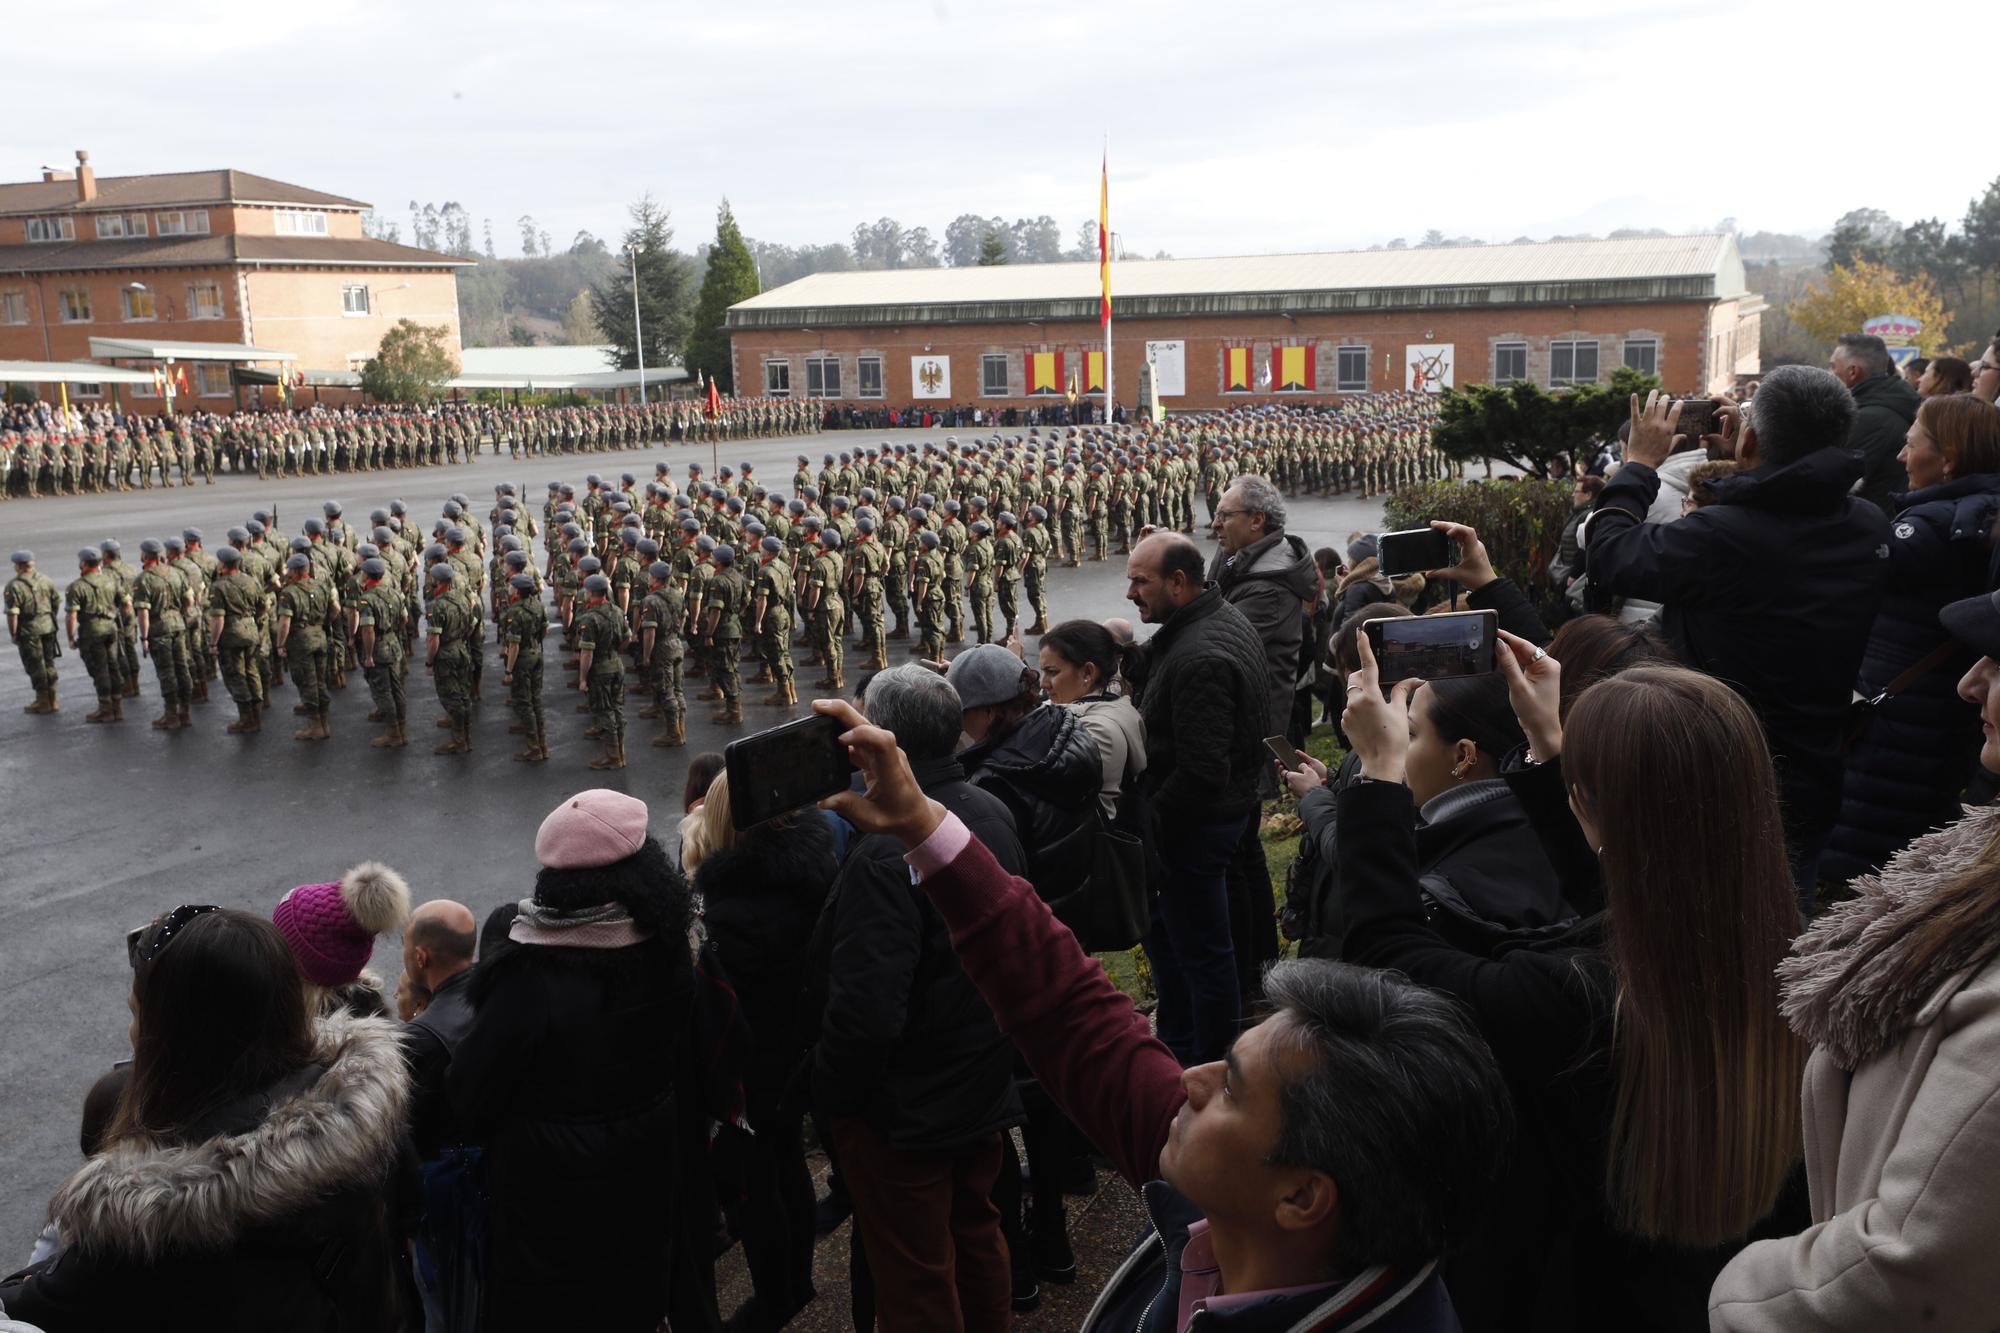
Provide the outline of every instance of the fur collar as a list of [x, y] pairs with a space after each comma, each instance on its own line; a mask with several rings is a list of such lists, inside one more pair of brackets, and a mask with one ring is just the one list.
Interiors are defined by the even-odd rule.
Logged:
[[94, 1253], [129, 1255], [149, 1264], [167, 1250], [228, 1247], [247, 1229], [296, 1214], [333, 1193], [379, 1181], [392, 1163], [406, 1118], [408, 1076], [395, 1026], [387, 1021], [335, 1013], [317, 1020], [314, 1058], [325, 1071], [308, 1086], [275, 1105], [259, 1124], [245, 1132], [172, 1147], [124, 1143], [88, 1160], [60, 1189], [50, 1204], [51, 1217], [66, 1243]]
[[[1893, 988], [1885, 984], [1891, 960], [1933, 908], [1935, 894], [1974, 860], [2000, 829], [2000, 807], [1970, 809], [1959, 821], [1921, 838], [1894, 856], [1880, 872], [1853, 881], [1857, 896], [1828, 910], [1793, 946], [1793, 955], [1779, 964], [1784, 1014], [1796, 1033], [1850, 1071], [1899, 1041], [1908, 1029], [1930, 1022], [1939, 1003], [1955, 993], [1968, 975], [1990, 960], [1995, 942], [1984, 932], [1966, 932], [1928, 966], [1919, 985]], [[1893, 942], [1860, 975], [1847, 975], [1858, 946], [1876, 944], [1885, 938]]]

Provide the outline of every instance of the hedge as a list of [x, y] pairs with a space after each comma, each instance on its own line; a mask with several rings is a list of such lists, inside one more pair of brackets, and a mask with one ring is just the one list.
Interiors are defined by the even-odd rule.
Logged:
[[1551, 589], [1546, 570], [1557, 551], [1564, 526], [1572, 512], [1572, 486], [1569, 482], [1524, 479], [1504, 481], [1435, 481], [1401, 489], [1389, 496], [1384, 509], [1386, 530], [1402, 530], [1424, 526], [1435, 519], [1467, 524], [1477, 530], [1497, 571], [1534, 596]]

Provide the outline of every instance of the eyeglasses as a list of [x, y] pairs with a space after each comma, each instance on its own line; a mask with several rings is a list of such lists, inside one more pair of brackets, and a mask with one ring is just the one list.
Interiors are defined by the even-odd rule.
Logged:
[[215, 905], [182, 905], [142, 926], [127, 932], [126, 941], [129, 963], [135, 970], [143, 962], [151, 962], [181, 929], [200, 916], [221, 910]]
[[1241, 516], [1250, 511], [1239, 510], [1218, 509], [1214, 515], [1215, 521], [1220, 521], [1238, 516]]

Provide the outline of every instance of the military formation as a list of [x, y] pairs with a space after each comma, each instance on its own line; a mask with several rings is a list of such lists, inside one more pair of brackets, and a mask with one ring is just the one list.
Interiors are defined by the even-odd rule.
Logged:
[[254, 512], [211, 553], [199, 529], [141, 542], [135, 569], [116, 540], [78, 551], [76, 576], [62, 591], [20, 550], [4, 598], [9, 629], [36, 694], [26, 713], [57, 713], [57, 661], [63, 641], [81, 656], [98, 701], [86, 722], [115, 724], [140, 690], [140, 655], [151, 657], [163, 707], [152, 727], [182, 730], [217, 679], [237, 710], [229, 734], [256, 734], [288, 677], [302, 744], [329, 740], [331, 700], [358, 671], [369, 690], [375, 749], [408, 745], [409, 678], [420, 666], [437, 700], [438, 755], [471, 753], [476, 713], [486, 694], [490, 638], [524, 764], [548, 760], [552, 698], [568, 692], [600, 751], [591, 768], [625, 767], [629, 696], [640, 696], [635, 719], [660, 723], [651, 745], [684, 746], [690, 687], [723, 726], [744, 722], [745, 688], [771, 686], [759, 704], [787, 710], [798, 702], [795, 652], [823, 690], [844, 690], [851, 641], [858, 666], [884, 668], [896, 642], [916, 657], [942, 659], [949, 644], [1040, 634], [1048, 628], [1047, 569], [1124, 554], [1144, 529], [1206, 529], [1231, 478], [1256, 472], [1293, 494], [1379, 493], [1452, 473], [1430, 441], [1434, 399], [1387, 394], [1334, 408], [1277, 407], [1195, 414], [1144, 427], [1060, 427], [974, 441], [898, 442], [797, 458], [787, 495], [744, 465], [709, 476], [694, 462], [678, 482], [665, 461], [643, 482], [632, 471], [550, 483], [538, 499], [502, 483], [482, 515], [464, 493], [451, 496], [428, 528], [398, 500], [355, 525], [331, 500], [288, 537], [271, 509]]
[[468, 461], [483, 451], [523, 458], [641, 449], [660, 442], [707, 443], [808, 433], [818, 429], [820, 405], [773, 398], [725, 399], [713, 411], [701, 402], [681, 400], [646, 405], [522, 406], [443, 404], [427, 407], [308, 408], [234, 413], [117, 414], [103, 408], [85, 412], [42, 404], [16, 406], [0, 416], [0, 499], [95, 493], [214, 482], [218, 474], [234, 473], [265, 478], [377, 471], [387, 468], [441, 466]]

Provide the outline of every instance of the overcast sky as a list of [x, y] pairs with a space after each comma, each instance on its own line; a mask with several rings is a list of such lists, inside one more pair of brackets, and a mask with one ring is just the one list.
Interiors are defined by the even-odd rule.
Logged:
[[959, 213], [1055, 216], [1068, 239], [1096, 210], [1099, 148], [1110, 134], [1113, 227], [1130, 251], [1188, 256], [1357, 247], [1435, 229], [1490, 240], [1635, 226], [1701, 231], [1730, 215], [1746, 230], [1819, 232], [1853, 206], [1954, 222], [2000, 167], [1987, 126], [1997, 24], [1981, 7], [1895, 7], [1876, 0], [1487, 0], [1092, 3], [1088, 0], [761, 0], [703, 4], [438, 0], [327, 0], [288, 4], [185, 0], [174, 5], [35, 6], [14, 18], [18, 48], [0, 140], [0, 179], [23, 180], [87, 147], [101, 175], [231, 166], [371, 201], [409, 237], [408, 201], [458, 201], [514, 255], [524, 212], [565, 245], [579, 228], [614, 237], [630, 200], [648, 190], [671, 208], [683, 248], [707, 238], [724, 194], [750, 236], [793, 244], [833, 240], [884, 214], [939, 235]]

